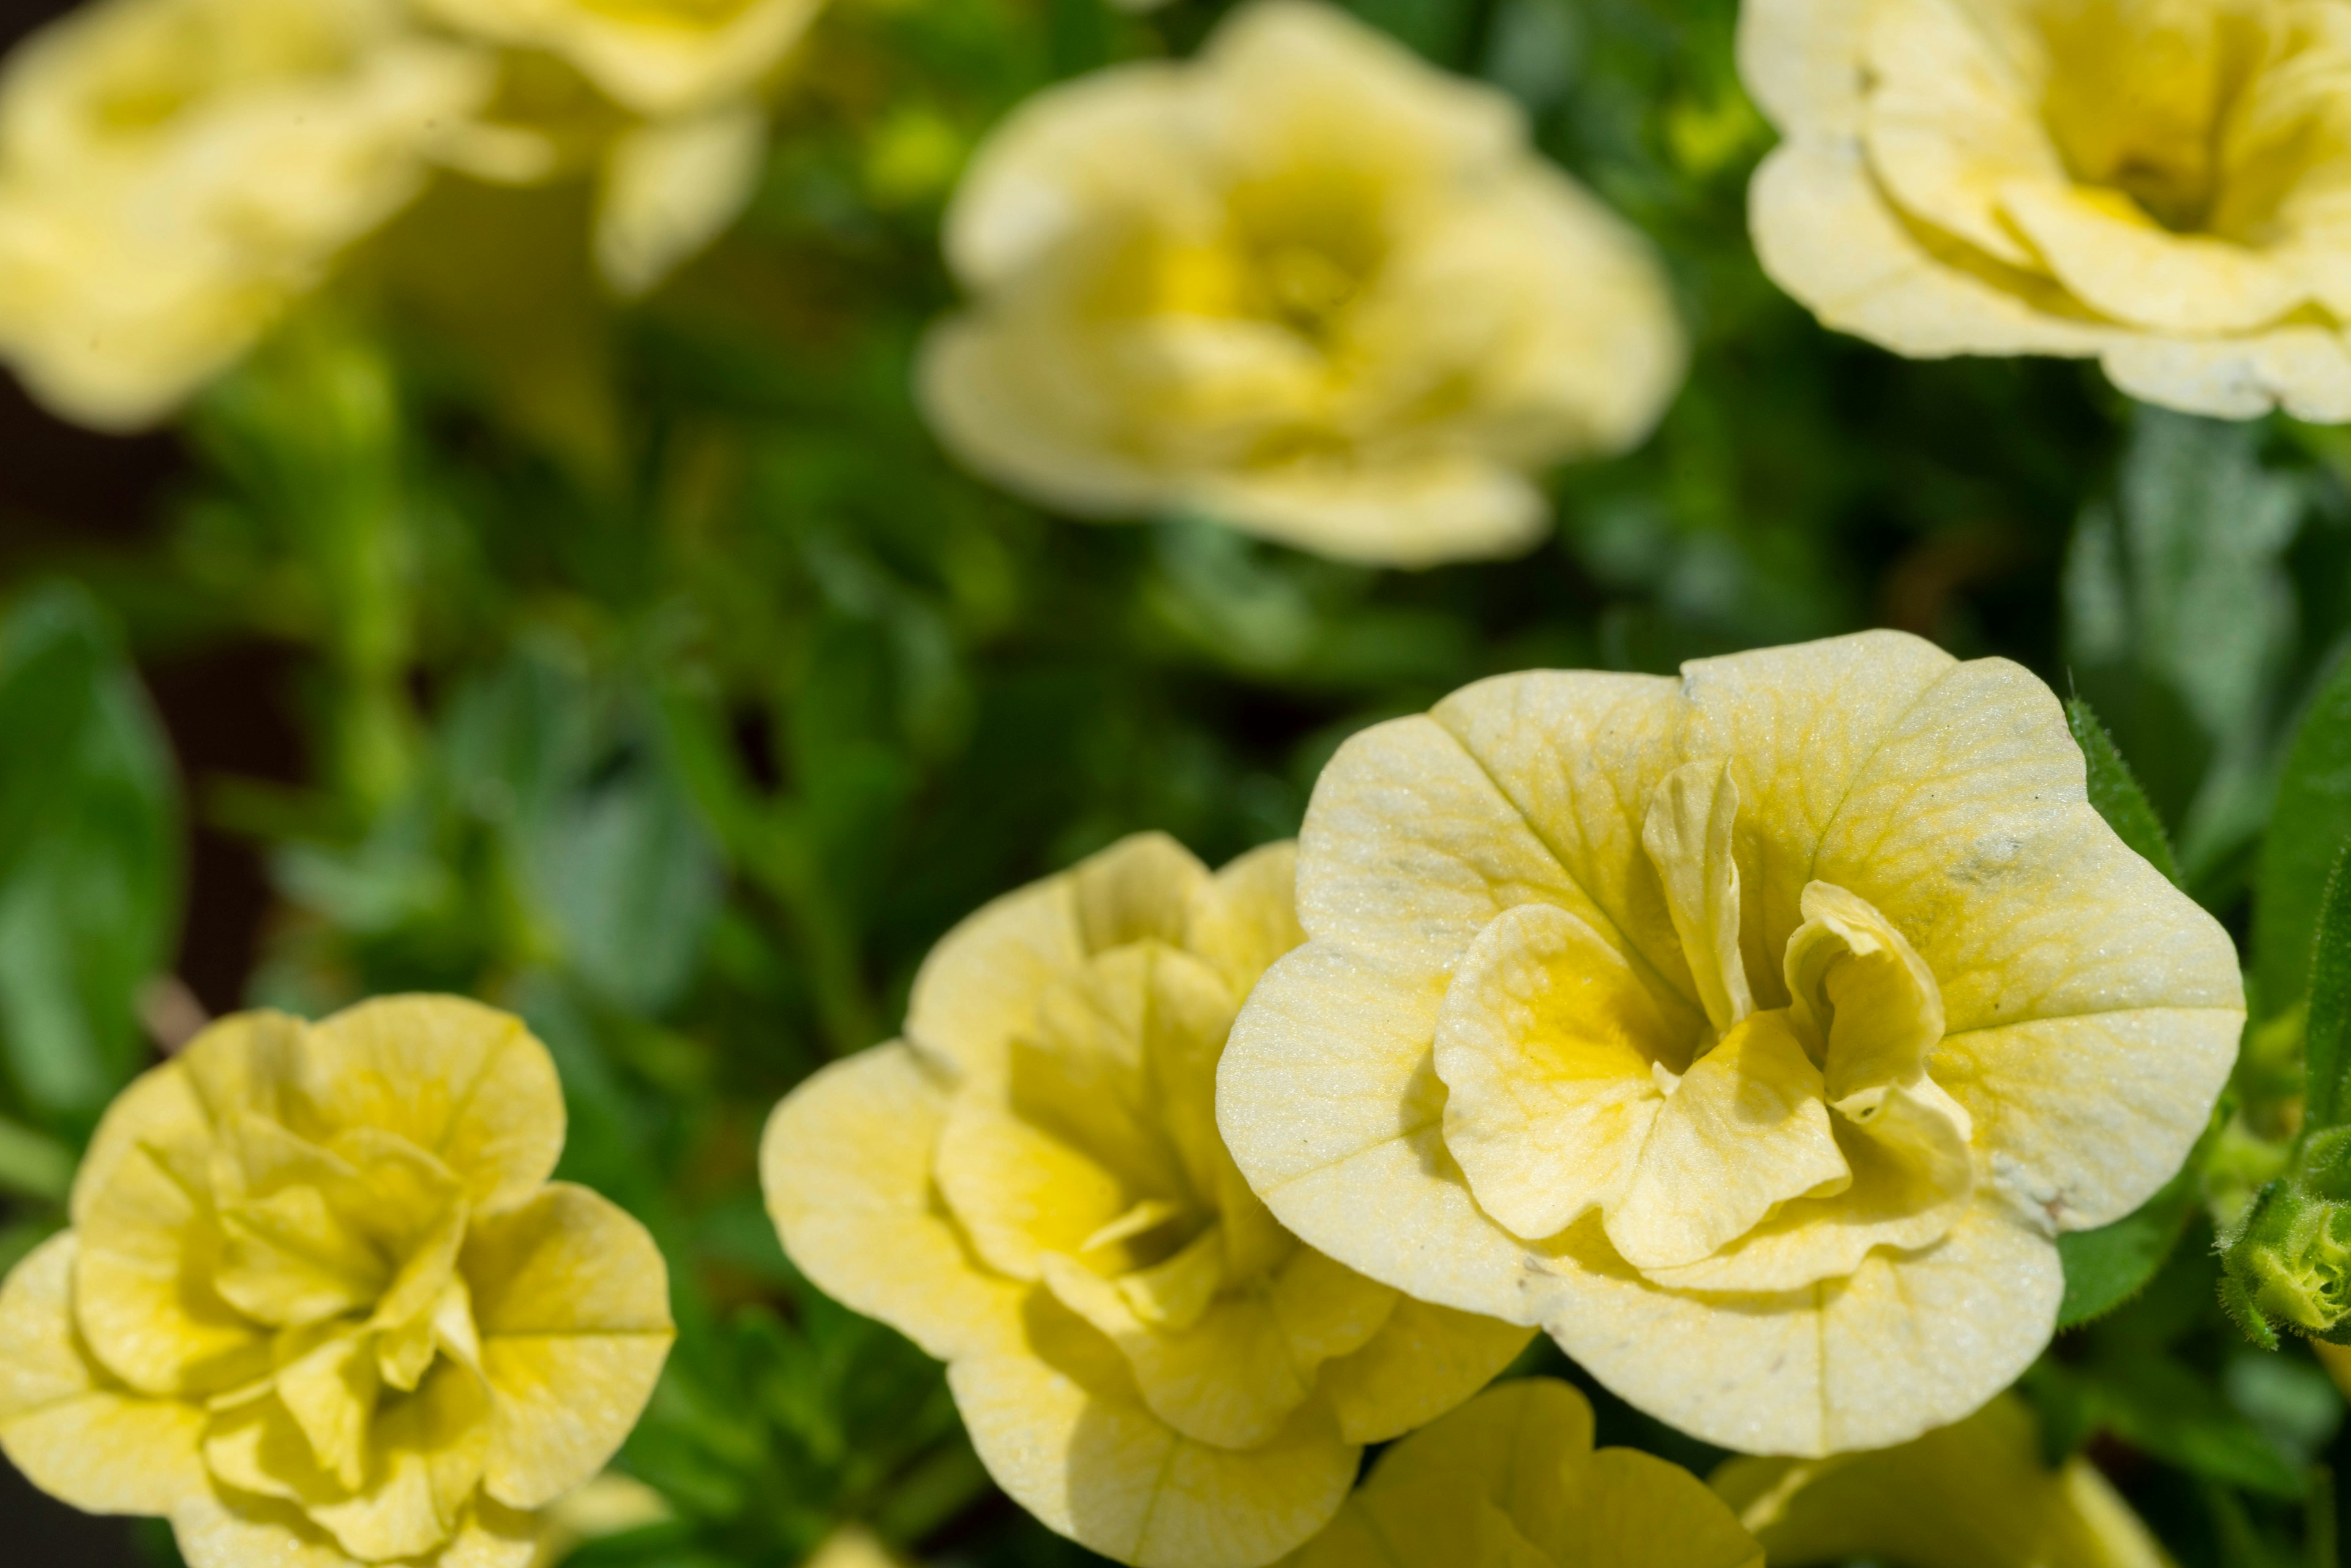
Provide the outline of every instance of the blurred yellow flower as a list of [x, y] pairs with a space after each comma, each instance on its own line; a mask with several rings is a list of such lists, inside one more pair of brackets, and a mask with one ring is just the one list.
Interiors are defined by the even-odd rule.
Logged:
[[1594, 1451], [1590, 1404], [1573, 1387], [1552, 1378], [1504, 1382], [1383, 1453], [1369, 1477], [1322, 1534], [1285, 1562], [1284, 1568], [1764, 1568], [1764, 1552], [1723, 1503], [1689, 1472], [1649, 1454], [1620, 1448]]
[[[624, 295], [643, 294], [729, 225], [753, 194], [764, 158], [768, 126], [759, 92], [822, 8], [823, 0], [418, 0], [424, 13], [451, 29], [510, 49], [505, 120], [473, 139], [470, 165], [486, 177], [530, 182], [573, 171], [584, 154], [569, 144], [584, 120], [604, 119], [584, 155], [600, 183], [595, 247], [606, 280]], [[542, 120], [550, 62], [593, 90], [611, 110], [601, 117], [565, 103], [559, 126]]]
[[1520, 552], [1541, 537], [1548, 506], [1528, 474], [1560, 458], [1618, 451], [1643, 438], [1679, 383], [1685, 351], [1663, 277], [1646, 242], [1532, 150], [1515, 106], [1495, 90], [1440, 74], [1334, 9], [1300, 0], [1260, 0], [1224, 26], [1195, 63], [1124, 65], [1037, 96], [983, 144], [947, 217], [946, 254], [977, 305], [935, 330], [920, 367], [920, 393], [931, 423], [960, 457], [993, 478], [1053, 506], [1093, 517], [1194, 509], [1270, 538], [1345, 559], [1408, 565]]
[[537, 1552], [530, 1568], [551, 1568], [589, 1542], [660, 1524], [674, 1517], [666, 1498], [644, 1483], [622, 1473], [608, 1470], [550, 1504], [540, 1512]]
[[151, 423], [236, 360], [301, 295], [317, 285], [337, 253], [381, 222], [418, 192], [434, 154], [493, 87], [492, 66], [475, 51], [416, 37], [392, 0], [101, 0], [43, 29], [11, 55], [0, 78], [0, 353], [43, 402], [83, 423], [118, 430]]
[[1396, 1437], [1467, 1398], [1525, 1345], [1526, 1330], [1408, 1300], [1301, 1245], [1253, 1197], [1217, 1136], [1213, 1106], [1215, 1070], [1234, 1010], [1265, 966], [1296, 941], [1290, 844], [1266, 847], [1212, 874], [1170, 838], [1146, 833], [985, 907], [944, 938], [916, 977], [904, 1039], [823, 1070], [778, 1106], [762, 1145], [763, 1183], [787, 1251], [814, 1282], [950, 1362], [949, 1383], [979, 1455], [1003, 1489], [1053, 1529], [1141, 1568], [1258, 1568], [1294, 1548], [1331, 1519], [1355, 1478], [1360, 1445]]
[[549, 53], [569, 62], [622, 110], [645, 120], [663, 120], [700, 111], [748, 96], [795, 45], [822, 6], [823, 0], [419, 0], [426, 13], [454, 28], [509, 47]]
[[2304, 419], [2351, 419], [2351, 234], [2343, 193], [2351, 187], [2351, 8], [2333, 0], [1744, 0], [1740, 44], [1742, 78], [1786, 140], [1758, 173], [1750, 196], [1754, 238], [1768, 273], [1829, 325], [1917, 358], [1960, 353], [2097, 355], [2116, 384], [2133, 396], [2198, 413], [2250, 418], [2280, 404]]
[[1735, 1458], [1717, 1471], [1711, 1483], [1761, 1542], [1774, 1568], [1811, 1568], [1861, 1558], [1899, 1563], [1907, 1568], [2169, 1568], [2169, 1559], [2093, 1465], [2076, 1454], [2053, 1471], [2043, 1463], [2032, 1412], [2012, 1395], [2003, 1395], [1973, 1416], [1894, 1448], [1819, 1460]]
[[517, 1019], [458, 998], [415, 997], [367, 1002], [315, 1025], [268, 1012], [225, 1019], [123, 1092], [99, 1125], [71, 1194], [73, 1228], [26, 1258], [0, 1290], [0, 1448], [36, 1485], [86, 1511], [169, 1515], [190, 1568], [327, 1568], [397, 1560], [405, 1568], [522, 1568], [533, 1560], [540, 1511], [596, 1475], [638, 1418], [673, 1339], [664, 1260], [638, 1222], [588, 1189], [547, 1180], [563, 1142], [565, 1112], [551, 1060]]
[[1687, 664], [1680, 680], [1576, 671], [1500, 676], [1351, 739], [1320, 779], [1302, 835], [1298, 901], [1308, 942], [1269, 972], [1237, 1020], [1219, 1076], [1219, 1125], [1241, 1169], [1284, 1225], [1350, 1267], [1429, 1301], [1541, 1324], [1584, 1366], [1630, 1402], [1713, 1443], [1749, 1452], [1813, 1455], [1898, 1443], [1976, 1409], [2015, 1377], [2050, 1338], [2063, 1288], [2054, 1234], [2102, 1225], [2132, 1210], [2180, 1166], [2230, 1071], [2244, 1007], [2233, 947], [2218, 925], [2119, 841], [2086, 801], [2084, 760], [2049, 690], [2005, 660], [1958, 661], [1912, 636], [1876, 632]]

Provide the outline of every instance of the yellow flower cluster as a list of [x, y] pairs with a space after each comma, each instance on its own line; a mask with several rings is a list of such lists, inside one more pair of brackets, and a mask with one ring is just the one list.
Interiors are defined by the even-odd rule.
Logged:
[[1540, 538], [1549, 508], [1527, 474], [1562, 457], [1619, 451], [1645, 435], [1680, 382], [1684, 348], [1662, 277], [1645, 243], [1531, 148], [1517, 109], [1499, 93], [1438, 74], [1334, 9], [1297, 0], [1261, 0], [1227, 23], [1195, 62], [1118, 67], [1030, 99], [981, 148], [947, 217], [946, 253], [977, 305], [934, 334], [920, 371], [923, 403], [944, 440], [975, 468], [1051, 505], [1093, 517], [1189, 510], [1339, 559], [1405, 565], [1519, 552]]
[[1527, 1330], [1416, 1301], [1333, 1263], [1279, 1226], [1243, 1181], [1215, 1130], [1215, 1076], [1231, 1018], [1265, 967], [1297, 941], [1290, 845], [1260, 850], [1214, 874], [1168, 838], [1144, 834], [986, 907], [944, 938], [925, 964], [911, 998], [904, 1038], [825, 1070], [785, 1100], [770, 1122], [761, 1157], [767, 1196], [788, 1252], [812, 1281], [950, 1362], [949, 1383], [980, 1456], [1003, 1489], [1048, 1524], [1102, 1552], [1146, 1568], [1257, 1568], [1297, 1546], [1332, 1519], [1355, 1477], [1361, 1445], [1398, 1437], [1469, 1396], [1524, 1347]]
[[336, 255], [407, 203], [495, 85], [492, 64], [468, 49], [418, 36], [393, 0], [108, 0], [54, 23], [11, 56], [0, 82], [0, 351], [42, 400], [85, 423], [113, 430], [150, 423], [242, 355], [292, 302], [315, 287]]
[[1786, 140], [1757, 176], [1751, 193], [1752, 235], [1767, 271], [1826, 322], [1912, 356], [2039, 353], [2099, 357], [2113, 382], [2130, 395], [2190, 412], [2242, 419], [2280, 405], [2308, 420], [2351, 420], [2351, 239], [2342, 193], [2351, 180], [2351, 6], [2325, 0], [1749, 0], [1741, 16], [1741, 75]]
[[465, 166], [486, 178], [525, 183], [591, 171], [601, 188], [594, 246], [603, 277], [623, 295], [643, 294], [732, 222], [750, 197], [761, 167], [768, 128], [760, 91], [823, 6], [823, 0], [415, 0], [425, 14], [455, 32], [504, 47], [504, 88], [465, 150]]
[[100, 1124], [72, 1190], [72, 1228], [27, 1256], [0, 1290], [0, 1448], [37, 1486], [90, 1511], [169, 1516], [190, 1568], [336, 1568], [395, 1562], [406, 1568], [527, 1568], [538, 1547], [538, 1512], [597, 1475], [643, 1410], [673, 1339], [664, 1263], [642, 1226], [591, 1191], [547, 1180], [564, 1142], [564, 1110], [551, 1060], [515, 1018], [454, 998], [402, 998], [363, 1004], [313, 1026], [267, 1012], [225, 1019], [125, 1092]]
[[0, 353], [51, 407], [90, 426], [126, 430], [152, 423], [241, 357], [301, 298], [319, 287], [345, 251], [408, 204], [443, 166], [511, 183], [592, 172], [601, 190], [595, 243], [606, 278], [624, 294], [643, 292], [733, 219], [751, 193], [767, 140], [758, 89], [799, 37], [822, 0], [642, 0], [623, 5], [579, 0], [434, 0], [428, 30], [401, 0], [99, 0], [38, 33], [11, 56], [0, 82]]
[[1713, 1443], [1753, 1453], [1815, 1455], [1897, 1443], [1976, 1410], [2022, 1372], [2052, 1335], [2063, 1287], [2054, 1237], [2126, 1216], [2179, 1168], [2227, 1079], [2245, 1009], [2232, 944], [2218, 924], [2124, 845], [2086, 801], [2084, 760], [2048, 688], [2005, 660], [1960, 663], [1915, 637], [1884, 632], [1692, 663], [1677, 679], [1574, 672], [1500, 676], [1351, 739], [1320, 779], [1302, 835], [1297, 901], [1307, 943], [1272, 967], [1237, 1021], [1219, 1079], [1219, 1126], [1249, 1185], [1307, 1244], [1415, 1297], [1546, 1328], [1578, 1362], [1627, 1400]]
[[1593, 1413], [1581, 1393], [1553, 1379], [1533, 1378], [1499, 1383], [1466, 1406], [1384, 1451], [1364, 1483], [1322, 1535], [1283, 1563], [1282, 1568], [1764, 1568], [1764, 1550], [1718, 1497], [1687, 1471], [1646, 1453], [1619, 1448], [1593, 1451]]

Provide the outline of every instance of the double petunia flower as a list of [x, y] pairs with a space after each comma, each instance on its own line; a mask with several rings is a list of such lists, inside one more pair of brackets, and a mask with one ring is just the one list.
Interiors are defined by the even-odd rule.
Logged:
[[538, 1548], [538, 1512], [596, 1476], [638, 1419], [673, 1341], [665, 1267], [643, 1227], [592, 1191], [548, 1179], [564, 1143], [565, 1113], [552, 1061], [516, 1019], [455, 998], [400, 998], [362, 1004], [316, 1025], [266, 1012], [225, 1019], [126, 1091], [103, 1120], [74, 1184], [71, 1228], [26, 1258], [0, 1291], [0, 1448], [37, 1486], [91, 1512], [168, 1515], [191, 1568], [337, 1568], [396, 1562], [403, 1568], [526, 1568]]

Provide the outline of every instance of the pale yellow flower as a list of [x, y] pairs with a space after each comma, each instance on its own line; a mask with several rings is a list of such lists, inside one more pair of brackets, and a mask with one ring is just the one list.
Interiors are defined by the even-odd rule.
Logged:
[[1764, 1552], [1723, 1503], [1689, 1472], [1653, 1455], [1625, 1448], [1593, 1449], [1593, 1418], [1589, 1404], [1573, 1387], [1552, 1378], [1503, 1382], [1384, 1453], [1367, 1479], [1322, 1534], [1285, 1562], [1285, 1568], [1764, 1568]]
[[1293, 1549], [1331, 1519], [1355, 1477], [1361, 1444], [1395, 1437], [1465, 1399], [1525, 1345], [1526, 1330], [1408, 1300], [1301, 1245], [1253, 1197], [1216, 1134], [1213, 1080], [1228, 1024], [1253, 980], [1298, 935], [1291, 896], [1292, 846], [1269, 846], [1213, 874], [1165, 836], [1149, 833], [986, 906], [943, 939], [916, 977], [904, 1039], [825, 1069], [783, 1101], [762, 1149], [763, 1183], [787, 1251], [808, 1277], [845, 1303], [888, 1322], [949, 1364], [949, 1384], [980, 1457], [1003, 1489], [1051, 1528], [1142, 1568], [1256, 1568]]
[[473, 140], [468, 165], [485, 177], [528, 183], [590, 168], [599, 185], [594, 249], [604, 277], [624, 297], [644, 294], [733, 223], [752, 196], [764, 162], [768, 127], [760, 92], [822, 8], [823, 0], [418, 0], [423, 12], [454, 31], [514, 50], [508, 72], [539, 78], [508, 99], [545, 94], [543, 56], [562, 63], [616, 111], [585, 151], [567, 144], [582, 117], [566, 105], [561, 127], [535, 122], [528, 108]]
[[650, 121], [693, 114], [748, 97], [792, 48], [822, 7], [823, 0], [418, 0], [423, 11], [450, 27], [509, 47], [545, 52], [569, 62], [622, 110]]
[[1965, 353], [2098, 356], [2114, 382], [2130, 395], [2194, 413], [2249, 418], [2280, 404], [2304, 419], [2351, 419], [2351, 5], [2340, 0], [1744, 0], [1739, 52], [1746, 85], [1785, 136], [1750, 193], [1754, 238], [1767, 272], [1829, 324], [1916, 358]]
[[2051, 1336], [2063, 1287], [2054, 1236], [2126, 1215], [2175, 1172], [2205, 1122], [2231, 1066], [2244, 1006], [2232, 946], [2217, 924], [2121, 842], [2085, 800], [2085, 765], [2049, 689], [2005, 660], [1959, 663], [1915, 637], [1876, 633], [1689, 663], [1679, 679], [1568, 671], [1499, 676], [1351, 739], [1320, 779], [1301, 840], [1298, 903], [1308, 942], [1265, 976], [1235, 1026], [1219, 1077], [1219, 1124], [1238, 1164], [1282, 1223], [1344, 1264], [1429, 1301], [1543, 1324], [1574, 1358], [1631, 1403], [1712, 1442], [1749, 1452], [1813, 1455], [1901, 1442], [1980, 1407], [2027, 1365]]
[[973, 467], [1045, 503], [1090, 517], [1195, 510], [1270, 538], [1343, 559], [1409, 565], [1520, 551], [1543, 532], [1548, 505], [1529, 474], [1562, 457], [1621, 451], [1647, 433], [1678, 383], [1684, 350], [1665, 283], [1646, 242], [1531, 149], [1521, 115], [1495, 90], [1440, 74], [1334, 9], [1300, 0], [1260, 0], [1224, 26], [1195, 62], [1125, 64], [1035, 97], [983, 145], [947, 215], [947, 258], [977, 303], [934, 332], [919, 371], [924, 409], [944, 440]]
[[523, 1568], [534, 1558], [540, 1511], [597, 1475], [640, 1415], [673, 1339], [664, 1263], [641, 1225], [590, 1190], [547, 1180], [564, 1141], [564, 1104], [550, 1058], [515, 1018], [454, 998], [401, 998], [362, 1004], [315, 1025], [268, 1012], [225, 1019], [124, 1092], [99, 1125], [71, 1194], [72, 1228], [31, 1253], [0, 1288], [0, 1448], [37, 1486], [92, 1512], [169, 1515], [189, 1568], [332, 1568], [396, 1561], [403, 1568]]
[[392, 0], [101, 0], [43, 29], [11, 55], [0, 78], [0, 352], [39, 398], [71, 418], [108, 429], [151, 423], [240, 357], [295, 300], [318, 285], [339, 251], [384, 221], [421, 189], [432, 156], [492, 88], [492, 67], [477, 51], [418, 37]]
[[2075, 1454], [2053, 1470], [2043, 1462], [2032, 1412], [2012, 1395], [2004, 1395], [1968, 1419], [1894, 1448], [1819, 1460], [1735, 1458], [1718, 1470], [1711, 1483], [1761, 1542], [1773, 1568], [1824, 1568], [1857, 1558], [1898, 1563], [1908, 1568], [2169, 1568], [2170, 1562], [2142, 1523], [2089, 1461]]

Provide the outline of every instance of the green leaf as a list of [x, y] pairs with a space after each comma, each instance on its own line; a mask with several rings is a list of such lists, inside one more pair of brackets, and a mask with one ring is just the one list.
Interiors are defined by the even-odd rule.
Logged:
[[73, 1176], [75, 1162], [72, 1151], [57, 1141], [0, 1116], [0, 1192], [52, 1202], [63, 1199]]
[[2265, 1018], [2286, 1012], [2307, 995], [2314, 935], [2336, 848], [2351, 839], [2351, 641], [2333, 654], [2287, 754], [2263, 847], [2252, 930], [2253, 974], [2257, 1003]]
[[168, 747], [110, 624], [78, 589], [62, 586], [38, 591], [17, 607], [0, 632], [0, 1056], [24, 1104], [40, 1121], [93, 1117], [139, 1065], [136, 995], [168, 958], [180, 882], [176, 783]]
[[2325, 884], [2311, 955], [2309, 1005], [2304, 1036], [2305, 1089], [2304, 1133], [2342, 1124], [2346, 1105], [2345, 1084], [2346, 1030], [2351, 1030], [2351, 880], [2345, 869], [2351, 862], [2351, 846], [2333, 856], [2333, 869]]
[[2065, 1233], [2057, 1241], [2064, 1273], [2064, 1291], [2059, 1311], [2058, 1328], [2070, 1328], [2105, 1315], [2137, 1294], [2163, 1264], [2177, 1243], [2197, 1200], [2196, 1162], [2191, 1158], [2169, 1182], [2130, 1215], [2097, 1229]]
[[2089, 801], [2124, 842], [2177, 885], [2180, 875], [2167, 833], [2136, 778], [2086, 699], [2075, 695], [2065, 706], [2068, 727], [2085, 756]]

